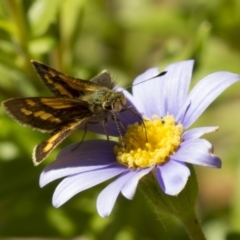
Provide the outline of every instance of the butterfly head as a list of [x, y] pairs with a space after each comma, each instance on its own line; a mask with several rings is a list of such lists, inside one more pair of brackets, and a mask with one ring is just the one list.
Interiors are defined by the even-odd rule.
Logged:
[[122, 92], [117, 92], [113, 91], [105, 97], [104, 101], [102, 102], [102, 106], [104, 110], [109, 111], [113, 113], [116, 113], [121, 111], [126, 104], [127, 103], [127, 99], [126, 98]]

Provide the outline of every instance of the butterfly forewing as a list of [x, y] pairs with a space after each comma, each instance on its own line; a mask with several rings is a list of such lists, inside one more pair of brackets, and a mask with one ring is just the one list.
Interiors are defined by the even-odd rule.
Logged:
[[5, 109], [12, 118], [16, 120], [20, 123], [41, 131], [52, 131], [73, 119], [81, 119], [92, 115], [88, 107], [88, 103], [79, 99], [57, 98], [46, 98], [34, 97], [32, 98], [18, 98], [10, 99], [4, 102], [3, 105]]
[[[48, 88], [54, 95], [58, 97], [75, 98], [79, 97], [87, 93], [90, 93], [98, 91], [99, 85], [94, 81], [88, 81], [68, 76], [60, 72], [41, 63], [36, 61], [32, 61], [32, 63], [39, 76]], [[102, 74], [106, 75], [106, 72]], [[99, 79], [99, 74], [98, 77]]]

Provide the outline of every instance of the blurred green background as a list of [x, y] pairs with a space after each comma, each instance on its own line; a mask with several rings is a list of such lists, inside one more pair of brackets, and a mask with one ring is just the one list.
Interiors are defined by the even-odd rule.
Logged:
[[[173, 62], [189, 59], [196, 59], [192, 85], [203, 77], [213, 72], [223, 70], [240, 73], [240, 0], [151, 0], [147, 1], [135, 0], [94, 0], [90, 1], [78, 0], [1, 0], [0, 5], [0, 102], [12, 97], [29, 96], [51, 96], [46, 88], [39, 80], [30, 63], [31, 59], [38, 60], [67, 74], [85, 79], [89, 79], [102, 70], [107, 68], [121, 86], [129, 86], [136, 76], [150, 67], [157, 66], [163, 67]], [[58, 210], [50, 203], [57, 181], [40, 190], [38, 183], [40, 172], [48, 162], [52, 161], [61, 148], [81, 139], [82, 133], [76, 132], [51, 154], [46, 162], [35, 168], [31, 158], [33, 147], [48, 136], [21, 126], [7, 116], [0, 106], [0, 239], [12, 238], [17, 239], [35, 238], [89, 240], [101, 239], [112, 240], [188, 239], [184, 229], [172, 219], [155, 215], [141, 194], [137, 193], [133, 201], [129, 201], [120, 196], [110, 217], [103, 219], [98, 216], [95, 205], [97, 196], [106, 183], [77, 195]], [[221, 129], [216, 133], [205, 136], [214, 144], [215, 153], [223, 159], [223, 166], [221, 170], [196, 167], [200, 188], [197, 210], [207, 237], [212, 240], [240, 239], [240, 98], [240, 82], [231, 87], [216, 100], [193, 126], [218, 125]], [[97, 136], [89, 135], [86, 138], [94, 138]]]

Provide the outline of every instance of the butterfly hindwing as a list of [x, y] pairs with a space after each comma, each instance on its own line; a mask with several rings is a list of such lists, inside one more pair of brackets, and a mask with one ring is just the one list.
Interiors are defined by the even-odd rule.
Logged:
[[112, 82], [112, 78], [108, 71], [105, 70], [103, 71], [99, 74], [93, 78], [92, 77], [91, 82], [97, 83], [99, 85], [107, 88], [111, 90], [111, 89], [115, 88], [113, 87], [115, 86], [113, 80]]
[[51, 133], [50, 137], [45, 140], [36, 146], [33, 152], [33, 161], [35, 165], [37, 165], [41, 163], [57, 146], [75, 130], [82, 125], [86, 124], [88, 120], [87, 118], [84, 118], [80, 120], [73, 120], [64, 125], [63, 125]]

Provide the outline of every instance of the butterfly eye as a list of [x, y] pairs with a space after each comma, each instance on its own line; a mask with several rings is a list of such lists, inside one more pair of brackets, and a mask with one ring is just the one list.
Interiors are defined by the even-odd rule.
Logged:
[[113, 106], [111, 102], [105, 102], [103, 108], [105, 109], [103, 110], [108, 110], [109, 111], [113, 110]]

